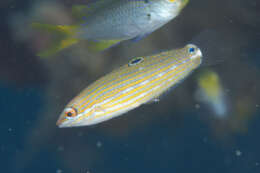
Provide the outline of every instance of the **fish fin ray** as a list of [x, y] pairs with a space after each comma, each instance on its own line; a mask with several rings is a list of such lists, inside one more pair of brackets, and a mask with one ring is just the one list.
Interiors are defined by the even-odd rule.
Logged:
[[54, 25], [37, 23], [33, 23], [31, 24], [32, 28], [34, 28], [39, 29], [51, 33], [55, 36], [53, 42], [53, 44], [46, 50], [39, 53], [37, 55], [41, 57], [47, 57], [55, 54], [60, 51], [73, 45], [79, 42], [79, 39], [72, 37], [74, 36], [76, 32], [77, 26], [71, 25]]

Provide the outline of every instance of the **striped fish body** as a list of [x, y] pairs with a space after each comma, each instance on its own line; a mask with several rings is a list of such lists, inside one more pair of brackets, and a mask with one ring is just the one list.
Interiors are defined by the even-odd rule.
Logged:
[[66, 127], [90, 125], [99, 123], [111, 119], [150, 101], [156, 98], [169, 88], [175, 85], [190, 74], [195, 69], [201, 64], [201, 59], [202, 55], [200, 49], [193, 45], [189, 44], [183, 48], [164, 52], [155, 55], [144, 57], [139, 57], [132, 59], [129, 63], [106, 75], [90, 85], [71, 101], [66, 107], [57, 122], [58, 127]]
[[188, 0], [104, 0], [107, 1], [97, 5], [96, 10], [93, 10], [90, 14], [86, 14], [82, 27], [78, 27], [78, 38], [82, 39], [95, 40], [126, 40], [144, 36], [154, 31], [162, 26], [178, 15], [185, 5], [187, 4]]

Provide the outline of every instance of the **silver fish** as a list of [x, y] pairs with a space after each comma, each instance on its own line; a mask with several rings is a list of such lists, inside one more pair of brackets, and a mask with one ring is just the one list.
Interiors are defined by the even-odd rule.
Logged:
[[58, 41], [50, 49], [38, 54], [41, 56], [48, 56], [79, 42], [81, 40], [87, 40], [89, 44], [88, 45], [89, 50], [97, 51], [101, 51], [121, 42], [121, 41], [133, 39], [134, 40], [139, 40], [161, 27], [177, 16], [187, 4], [189, 0], [102, 0], [86, 5], [78, 5], [73, 7], [73, 14], [79, 18], [79, 24], [73, 25], [53, 25], [37, 23], [32, 23], [33, 27], [46, 30], [54, 33], [55, 34], [63, 35], [64, 37]]

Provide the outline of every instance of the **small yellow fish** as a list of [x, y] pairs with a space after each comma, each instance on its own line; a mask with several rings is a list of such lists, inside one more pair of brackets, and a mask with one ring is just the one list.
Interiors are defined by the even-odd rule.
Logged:
[[227, 110], [226, 98], [224, 96], [223, 88], [220, 81], [219, 77], [217, 73], [211, 70], [206, 70], [201, 73], [200, 74], [198, 78], [198, 89], [196, 94], [198, 100], [207, 104], [211, 107], [214, 112], [218, 117], [222, 117], [226, 114]]
[[85, 89], [69, 103], [61, 114], [57, 122], [58, 127], [67, 127], [91, 125], [96, 124], [111, 119], [150, 101], [154, 100], [164, 92], [181, 81], [200, 65], [202, 60], [202, 54], [199, 48], [192, 44], [188, 44], [183, 48], [167, 51], [154, 55], [150, 56], [133, 58], [129, 63], [116, 70], [104, 76], [90, 85]]

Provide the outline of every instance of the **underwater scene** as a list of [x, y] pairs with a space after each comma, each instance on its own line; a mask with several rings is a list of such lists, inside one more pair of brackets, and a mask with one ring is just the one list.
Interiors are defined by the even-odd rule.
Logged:
[[179, 173], [260, 173], [260, 167], [260, 36], [260, 1], [256, 0], [22, 0], [0, 1], [1, 32], [0, 49], [0, 107], [1, 113], [0, 130], [0, 155], [1, 173], [156, 173], [160, 172]]

